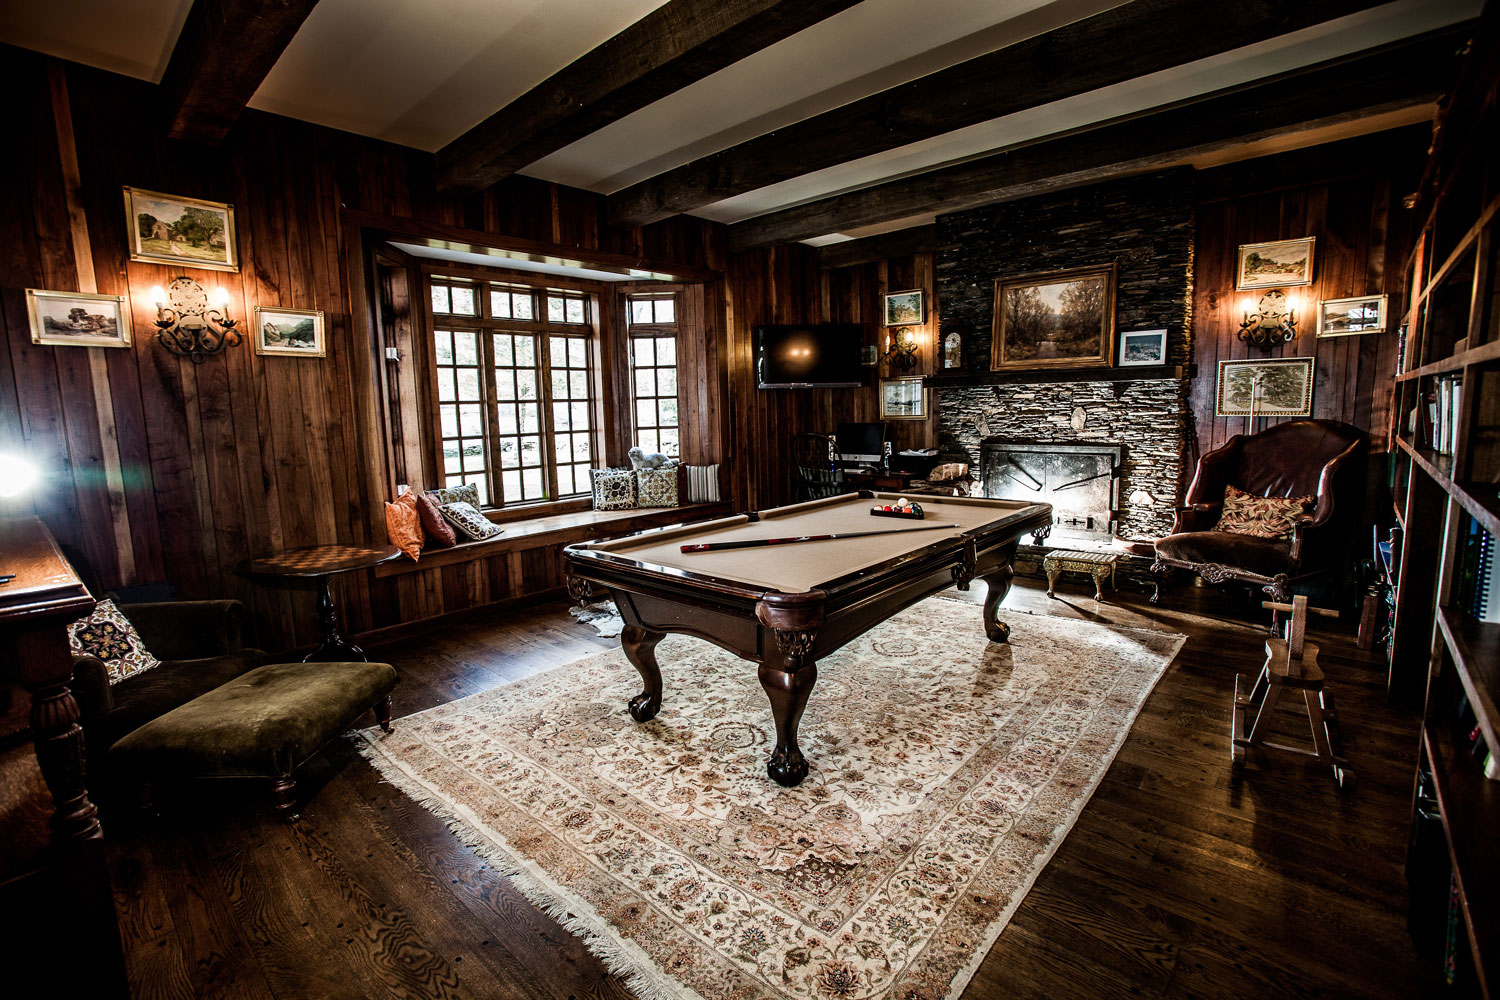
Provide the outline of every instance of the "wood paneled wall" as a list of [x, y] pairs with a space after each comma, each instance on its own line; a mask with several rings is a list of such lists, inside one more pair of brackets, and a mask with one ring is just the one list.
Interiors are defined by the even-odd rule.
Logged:
[[[764, 508], [793, 500], [794, 480], [788, 459], [793, 438], [804, 431], [832, 433], [839, 423], [879, 420], [878, 380], [884, 377], [933, 374], [940, 353], [936, 342], [941, 304], [936, 301], [932, 253], [924, 253], [835, 269], [819, 269], [813, 249], [796, 244], [732, 255], [726, 272], [730, 307], [729, 334], [734, 480], [742, 493], [735, 498], [743, 507]], [[753, 330], [759, 324], [845, 322], [865, 324], [867, 341], [883, 349], [882, 294], [915, 287], [927, 291], [928, 320], [917, 330], [919, 347], [917, 368], [892, 373], [885, 364], [867, 370], [870, 382], [862, 388], [761, 390], [755, 387]], [[924, 421], [892, 421], [894, 450], [936, 447], [937, 427], [935, 411]]]
[[[1398, 323], [1404, 309], [1401, 264], [1409, 242], [1410, 214], [1400, 202], [1415, 187], [1427, 139], [1425, 127], [1410, 127], [1204, 171], [1198, 175], [1193, 358], [1198, 367], [1188, 395], [1196, 423], [1195, 443], [1200, 455], [1247, 431], [1247, 418], [1214, 416], [1218, 361], [1250, 358], [1315, 357], [1315, 377], [1313, 417], [1348, 422], [1370, 432], [1374, 451], [1383, 450]], [[1239, 245], [1304, 236], [1316, 237], [1313, 285], [1285, 290], [1297, 308], [1299, 335], [1291, 342], [1266, 351], [1249, 346], [1235, 337], [1247, 302], [1253, 305], [1260, 293], [1234, 291]], [[1318, 301], [1381, 293], [1389, 295], [1388, 328], [1384, 333], [1324, 339], [1316, 338]], [[1257, 431], [1280, 418], [1256, 418]], [[1187, 461], [1184, 474], [1190, 477], [1195, 463]]]
[[[686, 218], [634, 231], [602, 227], [600, 197], [520, 177], [462, 200], [437, 195], [427, 154], [271, 115], [247, 111], [220, 147], [165, 140], [154, 86], [5, 47], [0, 53], [6, 157], [0, 157], [0, 267], [0, 450], [20, 448], [43, 467], [45, 484], [24, 502], [0, 503], [0, 513], [39, 512], [97, 589], [160, 587], [182, 598], [233, 596], [250, 604], [260, 644], [275, 651], [316, 639], [311, 593], [251, 583], [234, 572], [240, 560], [286, 546], [365, 541], [379, 534], [384, 496], [369, 496], [363, 440], [355, 398], [353, 353], [368, 347], [366, 330], [351, 330], [342, 207], [701, 267], [722, 268], [723, 227]], [[258, 356], [248, 342], [195, 366], [156, 345], [149, 291], [180, 273], [229, 290], [229, 313], [247, 329], [257, 304], [324, 310], [330, 350], [323, 360]], [[555, 550], [377, 580], [359, 573], [340, 579], [347, 627], [356, 633], [552, 587], [561, 582]], [[234, 203], [243, 265], [237, 274], [129, 262], [122, 184]], [[30, 343], [24, 288], [81, 289], [89, 272], [102, 293], [127, 295], [136, 343], [129, 350], [38, 347]], [[722, 343], [722, 291], [716, 286], [698, 295], [712, 341]], [[71, 181], [66, 162], [69, 145], [77, 146], [77, 179]], [[707, 375], [704, 396], [719, 393], [724, 377]], [[694, 350], [710, 367], [723, 364], [714, 351]], [[720, 445], [709, 434], [704, 458]]]

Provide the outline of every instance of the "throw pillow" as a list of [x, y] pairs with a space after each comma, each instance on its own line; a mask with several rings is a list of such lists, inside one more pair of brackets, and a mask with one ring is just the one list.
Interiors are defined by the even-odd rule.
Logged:
[[74, 656], [91, 655], [102, 661], [106, 669], [109, 684], [113, 685], [157, 666], [159, 662], [147, 649], [134, 628], [111, 600], [99, 601], [90, 615], [68, 626], [69, 646]]
[[622, 469], [600, 468], [591, 470], [593, 505], [596, 510], [613, 510], [632, 509], [636, 507], [635, 475], [632, 470]]
[[442, 516], [437, 503], [426, 493], [416, 495], [416, 507], [420, 522], [428, 540], [433, 547], [449, 547], [457, 543], [457, 539], [454, 530]]
[[716, 464], [708, 466], [686, 466], [688, 503], [714, 503], [720, 501], [719, 466]]
[[459, 484], [461, 485], [429, 490], [428, 494], [438, 506], [456, 502], [462, 502], [467, 503], [476, 508], [480, 507], [480, 502], [477, 485], [472, 484]]
[[678, 470], [674, 467], [668, 468], [644, 468], [636, 470], [638, 503], [641, 508], [656, 507], [678, 507]]
[[502, 533], [502, 529], [490, 521], [471, 504], [462, 501], [440, 504], [439, 509], [442, 515], [457, 531], [470, 539], [479, 540], [493, 537]]
[[1290, 537], [1295, 523], [1316, 500], [1313, 496], [1291, 498], [1263, 497], [1248, 493], [1229, 485], [1225, 489], [1225, 496], [1220, 518], [1214, 530], [1257, 537], [1281, 539]]
[[390, 543], [414, 561], [418, 561], [423, 547], [424, 537], [414, 492], [409, 490], [393, 503], [384, 503], [388, 538]]

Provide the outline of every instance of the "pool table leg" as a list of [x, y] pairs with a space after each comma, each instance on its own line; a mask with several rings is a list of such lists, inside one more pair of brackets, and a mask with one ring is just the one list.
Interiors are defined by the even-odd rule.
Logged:
[[655, 717], [660, 710], [663, 690], [661, 675], [654, 651], [657, 644], [665, 637], [663, 633], [627, 624], [622, 631], [622, 647], [627, 657], [640, 673], [645, 686], [643, 692], [628, 702], [628, 711], [637, 722], [646, 722]]
[[777, 734], [777, 743], [767, 762], [767, 774], [781, 786], [792, 787], [801, 784], [808, 772], [808, 764], [798, 744], [797, 737], [801, 717], [817, 678], [816, 663], [802, 654], [783, 654], [780, 660], [768, 659], [760, 663], [758, 674], [760, 681], [770, 701]]
[[1010, 632], [1009, 626], [998, 620], [998, 609], [1010, 588], [1014, 573], [1012, 561], [1007, 560], [979, 577], [986, 585], [987, 590], [983, 606], [983, 619], [987, 636], [993, 642], [1007, 642]]

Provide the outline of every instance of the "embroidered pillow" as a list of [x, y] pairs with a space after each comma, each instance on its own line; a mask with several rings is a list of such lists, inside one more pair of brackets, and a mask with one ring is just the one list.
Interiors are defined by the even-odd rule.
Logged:
[[1257, 537], [1281, 539], [1290, 537], [1295, 523], [1316, 502], [1313, 496], [1294, 498], [1263, 497], [1248, 493], [1229, 485], [1225, 489], [1225, 496], [1220, 518], [1214, 530]]
[[460, 485], [430, 490], [426, 494], [440, 507], [446, 504], [457, 502], [467, 503], [477, 509], [480, 505], [480, 500], [477, 486], [473, 484], [460, 484]]
[[427, 539], [433, 547], [449, 547], [456, 544], [457, 539], [454, 530], [442, 516], [436, 503], [429, 494], [416, 494], [415, 503], [420, 522]]
[[439, 509], [442, 515], [454, 528], [457, 532], [469, 539], [480, 540], [493, 537], [502, 533], [502, 529], [488, 520], [471, 504], [461, 501], [440, 504]]
[[74, 656], [91, 655], [102, 661], [107, 671], [108, 683], [113, 685], [157, 666], [159, 662], [145, 647], [135, 629], [110, 599], [99, 602], [90, 615], [68, 626], [69, 646]]
[[633, 470], [601, 468], [591, 470], [593, 505], [596, 510], [613, 510], [632, 509], [636, 507], [636, 479]]
[[636, 486], [638, 505], [643, 508], [654, 507], [678, 507], [678, 471], [676, 467], [645, 469], [636, 470], [637, 481]]
[[419, 560], [423, 545], [424, 537], [416, 502], [416, 494], [409, 490], [393, 503], [388, 502], [384, 505], [389, 543], [415, 561]]

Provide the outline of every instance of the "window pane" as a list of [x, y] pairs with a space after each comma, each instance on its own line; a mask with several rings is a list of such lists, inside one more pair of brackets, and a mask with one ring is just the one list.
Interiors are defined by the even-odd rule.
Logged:
[[449, 331], [435, 331], [434, 337], [435, 353], [435, 360], [437, 364], [442, 365], [453, 364], [453, 359], [452, 335]]
[[657, 324], [666, 324], [675, 322], [674, 307], [674, 300], [670, 298], [655, 300], [654, 317]]
[[458, 423], [456, 406], [452, 404], [440, 405], [441, 431], [443, 437], [455, 437], [458, 433]]
[[665, 429], [660, 432], [660, 450], [667, 455], [675, 457], [679, 454], [679, 432], [675, 429]]
[[560, 337], [549, 337], [549, 352], [550, 362], [553, 368], [563, 368], [568, 366], [566, 338]]
[[565, 310], [563, 299], [555, 296], [548, 296], [546, 300], [547, 312], [547, 318], [549, 322], [556, 322], [560, 323], [564, 321]]
[[675, 365], [675, 338], [665, 337], [655, 339], [656, 351], [656, 365]]
[[460, 432], [465, 437], [480, 437], [483, 432], [483, 423], [481, 407], [477, 404], [460, 404]]
[[535, 432], [539, 430], [538, 408], [534, 402], [530, 404], [523, 404], [519, 405], [520, 429], [524, 432]]
[[656, 370], [658, 393], [664, 396], [673, 396], [677, 395], [676, 372], [675, 368], [663, 368]]
[[573, 467], [577, 492], [581, 494], [585, 494], [589, 492], [591, 488], [589, 465], [585, 463], [583, 464], [575, 464]]
[[449, 294], [447, 287], [434, 284], [431, 288], [432, 308], [435, 313], [450, 313]]
[[496, 334], [493, 339], [494, 364], [498, 367], [510, 367], [513, 363], [513, 337], [507, 334]]
[[455, 331], [454, 334], [456, 363], [462, 365], [476, 365], [478, 361], [477, 334], [470, 331]]
[[492, 290], [490, 294], [491, 312], [494, 317], [501, 318], [510, 318], [511, 314], [510, 303], [510, 293]]
[[459, 443], [455, 440], [445, 440], [443, 450], [445, 471], [450, 474], [460, 472], [462, 467], [459, 451]]
[[678, 404], [676, 399], [664, 398], [659, 401], [660, 418], [660, 426], [676, 427], [678, 423]]
[[465, 477], [467, 482], [475, 486], [479, 497], [480, 505], [485, 506], [489, 505], [488, 492], [488, 488], [487, 484], [482, 477], [471, 476]]
[[497, 404], [497, 411], [499, 430], [500, 434], [513, 434], [519, 431], [515, 404]]
[[655, 364], [655, 358], [652, 338], [635, 338], [632, 342], [633, 363], [638, 366], [651, 366]]
[[528, 336], [515, 336], [515, 362], [516, 366], [530, 367], [536, 364], [534, 337]]
[[575, 368], [587, 368], [586, 344], [583, 338], [572, 337], [567, 339], [568, 355], [568, 365]]
[[478, 441], [465, 441], [463, 460], [465, 470], [471, 472], [483, 472], [484, 466], [483, 444]]
[[575, 402], [570, 404], [571, 416], [570, 426], [575, 430], [590, 427], [590, 416], [588, 402]]
[[541, 499], [544, 495], [542, 473], [540, 469], [524, 469], [521, 474], [522, 488], [524, 499]]
[[656, 396], [656, 370], [651, 368], [641, 368], [636, 370], [636, 396]]
[[578, 399], [587, 398], [588, 394], [587, 375], [585, 371], [569, 370], [569, 377], [571, 398]]
[[562, 399], [566, 400], [568, 395], [568, 379], [566, 370], [553, 370], [551, 377], [551, 387], [554, 398]]
[[649, 453], [660, 451], [657, 433], [653, 430], [644, 430], [638, 433], [637, 443], [644, 451]]
[[631, 315], [630, 320], [632, 324], [652, 324], [652, 308], [650, 299], [633, 299], [631, 303]]
[[533, 307], [531, 294], [512, 294], [512, 316], [517, 319], [528, 320], [533, 319]]
[[513, 502], [523, 499], [521, 492], [520, 474], [516, 471], [508, 471], [501, 474], [502, 485], [506, 502]]
[[437, 373], [438, 397], [440, 402], [447, 402], [455, 399], [454, 380], [454, 373], [452, 369], [440, 369]]
[[636, 404], [637, 417], [636, 421], [637, 427], [652, 427], [657, 425], [655, 405], [652, 400], [638, 400]]
[[457, 388], [460, 400], [475, 401], [480, 400], [480, 389], [479, 374], [477, 369], [457, 369]]
[[496, 400], [514, 400], [516, 396], [514, 381], [514, 373], [508, 369], [495, 371]]
[[569, 417], [569, 405], [565, 402], [554, 401], [553, 406], [553, 428], [554, 432], [566, 431], [571, 429]]
[[581, 323], [585, 322], [585, 313], [583, 300], [579, 299], [567, 299], [565, 308], [566, 314], [566, 322], [573, 323]]
[[591, 459], [589, 440], [589, 436], [585, 434], [573, 434], [572, 439], [572, 460], [580, 462], [587, 462]]
[[559, 465], [557, 472], [559, 495], [569, 495], [575, 492], [573, 481], [573, 470], [571, 465]]
[[533, 400], [537, 398], [536, 374], [534, 370], [525, 370], [517, 369], [516, 374], [517, 396], [523, 400]]
[[[500, 462], [502, 469], [519, 467], [520, 461], [520, 452], [516, 438], [504, 438], [500, 445]], [[507, 493], [512, 492], [508, 486]]]
[[560, 463], [570, 461], [571, 445], [570, 436], [566, 434], [554, 435], [553, 444], [553, 457], [555, 462]]
[[533, 436], [525, 436], [520, 439], [521, 455], [521, 460], [523, 467], [541, 465], [542, 457], [539, 437]]
[[451, 297], [452, 311], [457, 314], [472, 315], [477, 314], [477, 304], [474, 289], [470, 287], [456, 285], [451, 288]]

